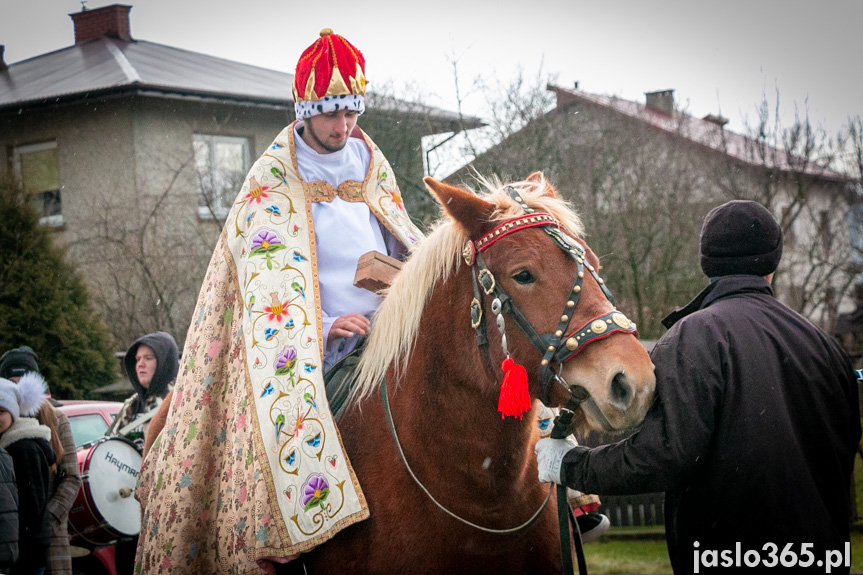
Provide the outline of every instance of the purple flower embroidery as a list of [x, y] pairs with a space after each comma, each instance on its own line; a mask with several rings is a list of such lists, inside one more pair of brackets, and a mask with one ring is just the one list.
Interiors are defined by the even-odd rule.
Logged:
[[275, 367], [275, 375], [281, 376], [282, 375], [288, 375], [292, 373], [296, 364], [297, 352], [295, 347], [288, 344], [276, 358]]
[[275, 233], [265, 229], [259, 231], [256, 237], [252, 241], [251, 247], [253, 251], [258, 248], [262, 248], [266, 250], [270, 249], [270, 246], [274, 244], [282, 244], [282, 240]]
[[282, 240], [278, 235], [271, 231], [266, 229], [261, 229], [252, 240], [249, 255], [254, 256], [264, 255], [266, 258], [266, 262], [268, 269], [272, 269], [271, 254], [275, 252], [286, 248]]
[[323, 510], [323, 503], [329, 495], [329, 486], [327, 481], [323, 475], [318, 473], [314, 473], [308, 477], [303, 486], [303, 497], [302, 501], [304, 505], [304, 510], [307, 511], [313, 507], [320, 506]]

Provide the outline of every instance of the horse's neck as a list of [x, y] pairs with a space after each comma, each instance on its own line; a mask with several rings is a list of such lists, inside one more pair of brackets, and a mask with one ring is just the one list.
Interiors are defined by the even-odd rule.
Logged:
[[[503, 422], [497, 409], [498, 383], [490, 382], [472, 333], [454, 327], [451, 321], [430, 317], [426, 313], [403, 381], [393, 399], [395, 412], [400, 420], [411, 424], [398, 426], [400, 438], [429, 454], [423, 464], [440, 472], [459, 475], [463, 481], [475, 481], [487, 487], [493, 485], [502, 489], [521, 485], [530, 478], [535, 484], [535, 478], [528, 473], [530, 462], [534, 460], [533, 450], [535, 415], [533, 410], [525, 414], [523, 420], [508, 418]], [[459, 294], [435, 293], [426, 308], [431, 310], [463, 304], [466, 311], [470, 297], [463, 303]]]
[[535, 479], [529, 471], [529, 464], [533, 456], [532, 431], [530, 423], [534, 412], [526, 412], [524, 421], [512, 420], [502, 421], [493, 398], [479, 396], [468, 384], [442, 375], [421, 380], [414, 378], [403, 382], [392, 401], [399, 437], [406, 452], [424, 454], [420, 461], [411, 460], [411, 466], [427, 467], [423, 476], [435, 473], [470, 484], [476, 483], [483, 488], [494, 487], [498, 493], [506, 489], [517, 489], [530, 478]]

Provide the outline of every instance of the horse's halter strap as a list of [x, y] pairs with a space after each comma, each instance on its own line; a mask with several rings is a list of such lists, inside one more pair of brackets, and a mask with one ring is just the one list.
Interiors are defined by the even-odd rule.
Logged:
[[[463, 254], [466, 262], [473, 267], [472, 274], [474, 297], [471, 306], [472, 327], [476, 330], [477, 343], [487, 356], [487, 340], [480, 287], [486, 295], [494, 294], [496, 298], [492, 305], [492, 311], [497, 314], [504, 352], [508, 354], [501, 312], [506, 311], [543, 356], [539, 366], [540, 398], [545, 404], [549, 404], [551, 383], [562, 379], [551, 370], [551, 363], [562, 364], [573, 357], [587, 345], [617, 332], [636, 333], [635, 324], [628, 320], [620, 311], [614, 310], [596, 317], [568, 335], [564, 335], [580, 298], [586, 268], [600, 287], [608, 300], [614, 305], [613, 296], [597, 273], [596, 269], [587, 261], [584, 247], [565, 234], [560, 223], [549, 214], [538, 213], [528, 206], [513, 188], [506, 188], [509, 194], [527, 214], [507, 220], [475, 242], [468, 241]], [[541, 227], [557, 246], [576, 260], [577, 272], [557, 328], [553, 334], [539, 334], [510, 297], [497, 283], [485, 264], [481, 253], [499, 239], [510, 234], [533, 227]], [[578, 384], [569, 386], [563, 382], [576, 401], [585, 401], [589, 396], [589, 392]]]

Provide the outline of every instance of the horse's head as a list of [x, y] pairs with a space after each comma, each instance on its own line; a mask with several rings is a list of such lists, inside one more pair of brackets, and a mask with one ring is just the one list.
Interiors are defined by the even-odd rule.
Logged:
[[596, 429], [612, 430], [630, 428], [641, 422], [651, 402], [655, 385], [652, 361], [637, 339], [634, 326], [615, 306], [598, 272], [601, 268], [599, 260], [582, 239], [581, 224], [576, 214], [563, 202], [539, 172], [522, 183], [505, 186], [488, 185], [489, 191], [482, 196], [426, 178], [425, 183], [462, 233], [463, 259], [456, 274], [470, 277], [474, 297], [470, 309], [462, 310], [465, 324], [469, 314], [481, 348], [485, 336], [489, 347], [480, 354], [487, 365], [486, 372], [500, 383], [502, 362], [508, 353], [516, 363], [526, 367], [531, 398], [539, 397], [551, 407], [565, 405], [571, 394], [584, 400], [578, 423]]

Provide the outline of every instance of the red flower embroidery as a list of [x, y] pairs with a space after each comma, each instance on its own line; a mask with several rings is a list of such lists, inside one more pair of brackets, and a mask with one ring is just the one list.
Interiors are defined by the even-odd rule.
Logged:
[[269, 195], [265, 192], [270, 188], [267, 186], [261, 186], [254, 177], [250, 177], [250, 183], [249, 190], [245, 198], [251, 203], [261, 203], [263, 199], [267, 199]]
[[279, 300], [277, 292], [271, 292], [271, 302], [269, 306], [264, 306], [264, 312], [268, 314], [267, 318], [270, 321], [281, 323], [283, 317], [288, 316], [288, 301], [282, 302]]

